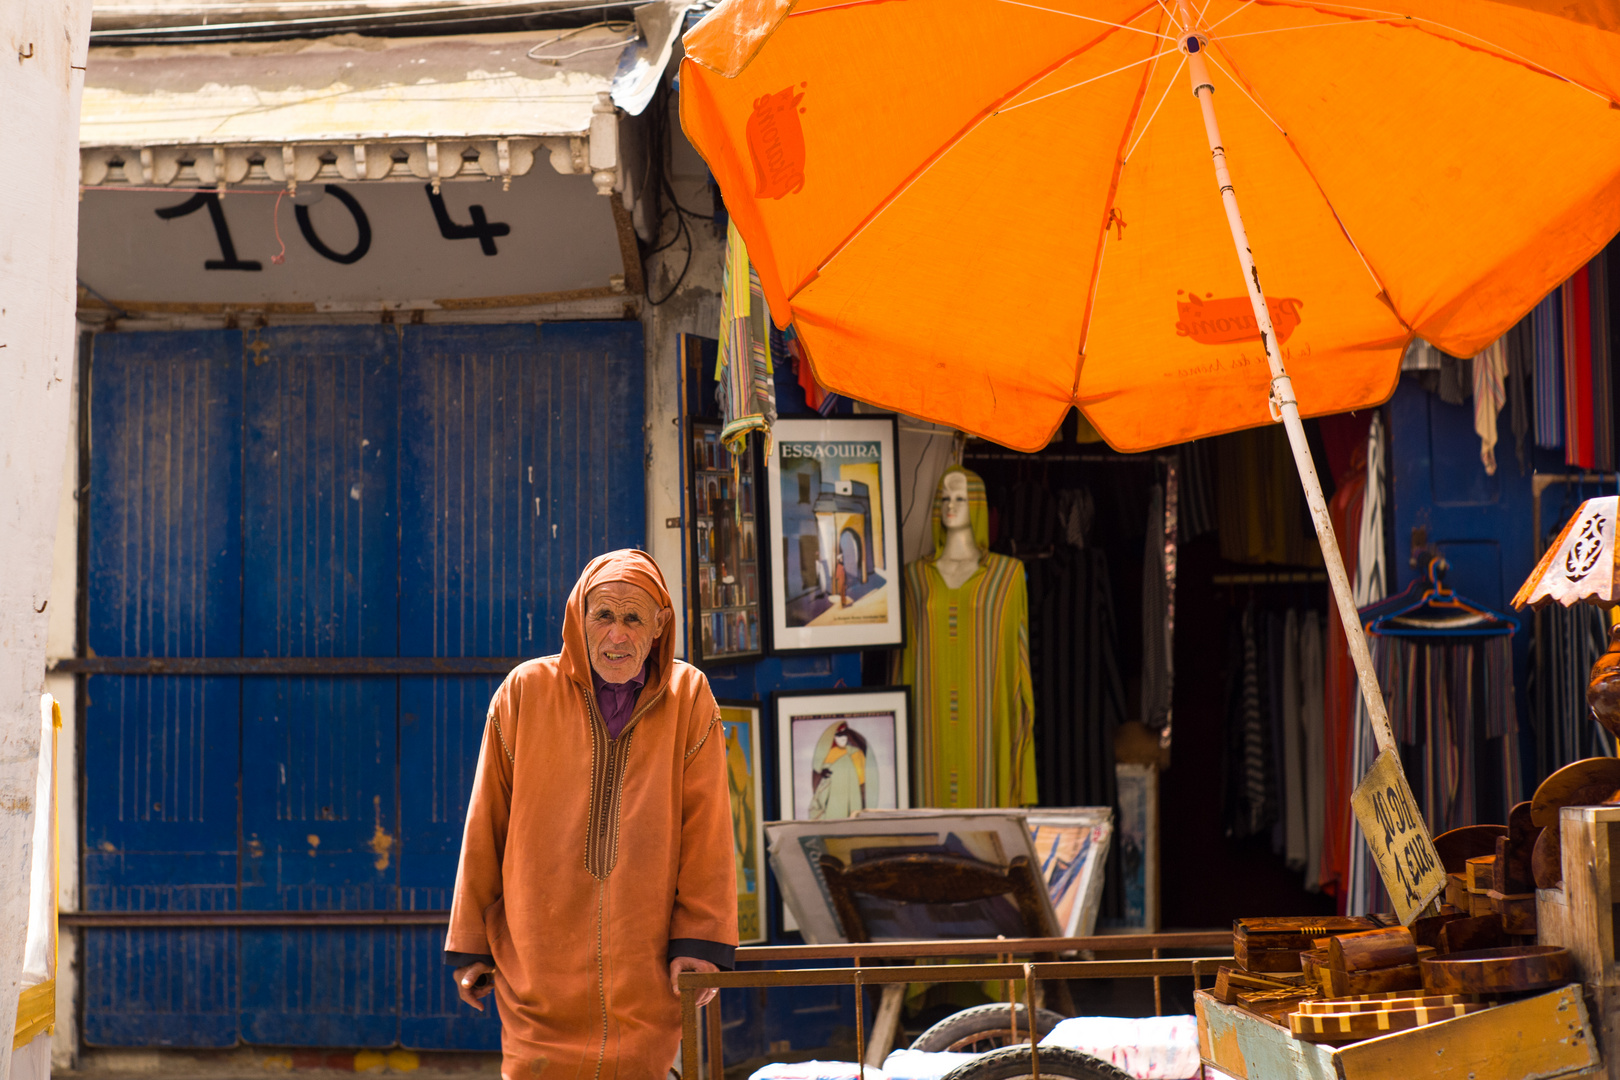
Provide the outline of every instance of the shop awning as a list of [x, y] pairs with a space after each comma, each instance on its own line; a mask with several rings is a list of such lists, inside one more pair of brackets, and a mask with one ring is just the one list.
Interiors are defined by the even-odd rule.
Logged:
[[686, 0], [664, 0], [638, 8], [635, 20], [564, 30], [422, 38], [366, 38], [350, 35], [312, 40], [91, 49], [81, 116], [82, 182], [86, 185], [170, 186], [331, 181], [481, 179], [524, 175], [541, 152], [560, 173], [591, 172], [604, 193], [617, 185], [617, 109], [639, 114], [653, 94], [679, 28]]

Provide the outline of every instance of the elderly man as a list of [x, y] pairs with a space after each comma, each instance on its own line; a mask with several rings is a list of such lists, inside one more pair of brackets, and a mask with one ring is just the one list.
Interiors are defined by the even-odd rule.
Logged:
[[625, 550], [603, 555], [588, 564], [567, 601], [561, 654], [524, 662], [507, 677], [492, 700], [470, 802], [445, 949], [462, 999], [477, 1009], [492, 987], [502, 1020], [503, 1080], [576, 1077], [646, 1080], [666, 1076], [680, 1040], [678, 973], [730, 968], [737, 939], [735, 871], [723, 733], [716, 704], [703, 673], [675, 659], [669, 594], [656, 564], [641, 551]]

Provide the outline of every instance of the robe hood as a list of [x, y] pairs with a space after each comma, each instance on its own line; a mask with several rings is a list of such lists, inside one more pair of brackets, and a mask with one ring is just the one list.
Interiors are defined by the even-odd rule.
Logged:
[[[591, 669], [584, 626], [588, 593], [595, 587], [612, 582], [624, 582], [642, 588], [661, 608], [671, 608], [672, 602], [665, 581], [655, 561], [642, 550], [622, 549], [596, 557], [584, 569], [570, 594], [565, 610], [560, 667], [564, 675], [591, 691]], [[646, 663], [646, 679], [641, 700], [652, 700], [652, 696], [668, 684], [674, 661], [675, 646], [674, 619], [654, 641]]]
[[984, 484], [981, 477], [974, 472], [959, 465], [953, 465], [946, 469], [942, 475], [932, 507], [932, 531], [934, 542], [933, 559], [937, 560], [943, 554], [947, 531], [942, 523], [941, 502], [945, 478], [953, 474], [961, 474], [966, 477], [970, 520], [974, 541], [981, 553], [988, 553], [990, 547], [988, 537], [988, 510]]

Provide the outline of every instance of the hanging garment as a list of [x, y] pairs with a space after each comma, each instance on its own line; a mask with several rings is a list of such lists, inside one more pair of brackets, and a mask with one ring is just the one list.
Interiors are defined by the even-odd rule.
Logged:
[[1321, 555], [1309, 518], [1288, 442], [1280, 426], [1236, 432], [1213, 440], [1220, 550], [1223, 560], [1247, 563], [1272, 563], [1294, 566], [1322, 566]]
[[1019, 560], [989, 552], [988, 513], [982, 480], [972, 472], [953, 465], [944, 475], [960, 472], [967, 476], [971, 527], [982, 557], [979, 568], [960, 587], [949, 587], [934, 565], [944, 550], [946, 535], [936, 498], [933, 509], [934, 557], [912, 562], [905, 570], [906, 623], [911, 634], [900, 659], [900, 681], [913, 688], [914, 774], [918, 782], [917, 805], [943, 808], [1012, 807], [1037, 803], [1028, 627], [1028, 604], [1024, 566]]
[[1437, 392], [1442, 401], [1454, 405], [1466, 404], [1473, 391], [1472, 361], [1441, 353], [1441, 365]]
[[1281, 641], [1282, 661], [1280, 674], [1280, 718], [1283, 731], [1285, 854], [1286, 863], [1292, 870], [1303, 870], [1307, 854], [1306, 826], [1307, 806], [1305, 767], [1305, 733], [1303, 728], [1299, 613], [1291, 608], [1284, 615]]
[[1552, 605], [1536, 613], [1531, 649], [1530, 724], [1534, 734], [1535, 776], [1545, 776], [1568, 763], [1588, 757], [1616, 755], [1614, 738], [1595, 721], [1584, 698], [1592, 664], [1608, 649], [1608, 624], [1601, 608], [1578, 603], [1568, 608]]
[[1165, 491], [1159, 484], [1151, 488], [1147, 517], [1142, 586], [1142, 626], [1141, 717], [1150, 729], [1160, 730], [1170, 717], [1173, 673], [1171, 651], [1171, 613], [1172, 597], [1167, 577], [1166, 546]]
[[1179, 453], [1180, 494], [1178, 500], [1179, 537], [1182, 542], [1187, 542], [1202, 536], [1215, 529], [1215, 490], [1212, 476], [1208, 440], [1199, 440], [1181, 445]]
[[1325, 739], [1325, 655], [1322, 617], [1318, 612], [1308, 611], [1301, 614], [1298, 634], [1300, 722], [1304, 737], [1305, 837], [1304, 886], [1310, 892], [1320, 891], [1324, 832], [1326, 821], [1326, 779], [1327, 761]]
[[[1517, 726], [1510, 681], [1505, 695], [1499, 679], [1511, 669], [1511, 639], [1505, 634], [1486, 638], [1423, 638], [1373, 636], [1373, 649], [1381, 683], [1389, 700], [1391, 724], [1419, 807], [1433, 834], [1470, 824], [1505, 821], [1510, 807], [1523, 793], [1518, 777]], [[1482, 773], [1478, 761], [1493, 760], [1493, 769]]]
[[[1361, 516], [1356, 571], [1352, 580], [1353, 599], [1360, 609], [1386, 597], [1388, 581], [1384, 529], [1386, 452], [1383, 413], [1376, 414], [1368, 433], [1366, 478]], [[1349, 827], [1347, 887], [1340, 893], [1340, 913], [1391, 910], [1390, 906], [1358, 822], [1350, 814]], [[1355, 698], [1355, 711], [1351, 726], [1351, 757], [1348, 781], [1352, 789], [1373, 765], [1377, 751], [1367, 707], [1358, 689]]]
[[1609, 269], [1606, 249], [1592, 259], [1586, 269], [1588, 275], [1590, 360], [1593, 376], [1594, 467], [1602, 471], [1613, 471], [1617, 462], [1615, 422], [1615, 380], [1612, 366]]
[[1481, 440], [1480, 456], [1487, 475], [1494, 475], [1497, 467], [1495, 448], [1498, 438], [1498, 416], [1506, 397], [1507, 356], [1505, 339], [1498, 339], [1473, 358], [1474, 427]]
[[727, 245], [723, 269], [718, 359], [715, 374], [717, 384], [716, 397], [723, 424], [722, 439], [733, 454], [742, 454], [750, 431], [763, 433], [767, 455], [770, 448], [770, 430], [776, 419], [774, 367], [770, 346], [770, 318], [757, 273], [749, 261], [746, 245], [732, 223], [728, 224]]
[[[1320, 838], [1321, 860], [1319, 878], [1322, 889], [1340, 895], [1348, 878], [1349, 846], [1350, 792], [1359, 776], [1350, 775], [1355, 713], [1359, 687], [1347, 645], [1343, 623], [1330, 601], [1326, 629], [1327, 642], [1322, 737], [1324, 742], [1323, 819]], [[1361, 524], [1367, 475], [1367, 435], [1363, 435], [1353, 470], [1340, 479], [1328, 509], [1340, 544], [1342, 559], [1354, 578], [1360, 562]], [[1376, 411], [1371, 420], [1378, 422]]]
[[1589, 469], [1593, 467], [1593, 399], [1590, 328], [1590, 305], [1586, 272], [1583, 267], [1575, 276], [1560, 287], [1558, 294], [1563, 355], [1564, 391], [1565, 462], [1569, 465]]
[[1030, 604], [1030, 650], [1039, 791], [1046, 806], [1112, 806], [1115, 801], [1114, 733], [1127, 718], [1125, 691], [1118, 663], [1117, 629], [1106, 553], [1100, 548], [1075, 549], [1064, 544], [1047, 556], [1032, 558], [1026, 563]]
[[1555, 290], [1533, 308], [1530, 318], [1533, 341], [1535, 428], [1535, 444], [1547, 449], [1555, 449], [1564, 445], [1564, 359], [1561, 300], [1559, 291]]
[[1510, 414], [1510, 423], [1514, 438], [1516, 457], [1521, 475], [1529, 469], [1525, 438], [1529, 432], [1534, 406], [1532, 395], [1534, 360], [1534, 336], [1531, 319], [1527, 316], [1514, 326], [1505, 337], [1507, 343], [1508, 371], [1506, 390]]
[[1233, 638], [1236, 648], [1230, 699], [1229, 740], [1229, 762], [1226, 805], [1227, 832], [1237, 839], [1270, 832], [1276, 818], [1276, 806], [1271, 734], [1263, 706], [1260, 643], [1257, 639], [1257, 613], [1250, 607], [1241, 614], [1237, 634]]

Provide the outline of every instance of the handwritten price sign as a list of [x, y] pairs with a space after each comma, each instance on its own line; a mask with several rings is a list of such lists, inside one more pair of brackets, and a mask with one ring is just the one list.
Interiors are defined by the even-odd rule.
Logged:
[[1388, 750], [1379, 754], [1372, 767], [1353, 792], [1351, 804], [1381, 876], [1403, 925], [1409, 925], [1444, 889], [1447, 877], [1396, 755]]

